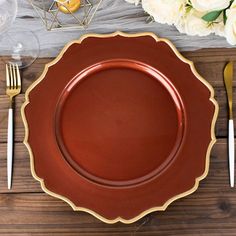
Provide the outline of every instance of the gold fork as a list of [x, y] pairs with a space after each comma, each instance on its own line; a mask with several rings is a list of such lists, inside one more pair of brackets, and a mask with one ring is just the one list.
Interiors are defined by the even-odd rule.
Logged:
[[19, 68], [17, 64], [14, 64], [10, 63], [12, 64], [6, 64], [6, 94], [9, 96], [10, 102], [8, 113], [8, 134], [7, 155], [7, 171], [8, 185], [8, 189], [11, 189], [12, 181], [13, 158], [13, 145], [14, 141], [13, 134], [13, 119], [14, 97], [20, 93], [21, 89], [21, 80], [20, 75]]

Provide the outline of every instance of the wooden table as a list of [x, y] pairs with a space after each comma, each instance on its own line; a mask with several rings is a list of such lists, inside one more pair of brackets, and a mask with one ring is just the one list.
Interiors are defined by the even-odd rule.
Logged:
[[[38, 182], [31, 176], [29, 164], [29, 156], [27, 150], [22, 142], [24, 135], [24, 129], [20, 113], [20, 109], [21, 105], [24, 100], [24, 93], [27, 88], [42, 72], [44, 65], [52, 59], [44, 58], [39, 59], [30, 67], [22, 72], [23, 82], [23, 89], [22, 94], [17, 97], [16, 102], [15, 125], [15, 160], [14, 167], [13, 190], [7, 191], [6, 164], [7, 117], [8, 99], [5, 93], [5, 65], [0, 61], [0, 182], [0, 235], [38, 235], [61, 235], [65, 236], [72, 235], [83, 235], [87, 236], [98, 235], [107, 235], [111, 236], [120, 235], [159, 235], [163, 236], [168, 235], [192, 235], [190, 236], [203, 235], [214, 236], [219, 235], [236, 236], [236, 188], [230, 189], [228, 181], [227, 142], [227, 114], [226, 93], [223, 86], [222, 73], [226, 61], [231, 60], [236, 60], [236, 49], [205, 49], [194, 52], [185, 52], [184, 55], [189, 59], [195, 62], [196, 67], [201, 75], [207, 79], [215, 89], [216, 98], [219, 103], [220, 110], [216, 126], [216, 133], [218, 140], [212, 151], [209, 174], [200, 184], [199, 188], [194, 194], [178, 200], [171, 204], [165, 212], [158, 212], [148, 215], [134, 224], [127, 225], [120, 223], [110, 225], [103, 223], [86, 213], [78, 212], [73, 212], [71, 208], [64, 202], [54, 198], [42, 192]], [[236, 101], [236, 84], [235, 79], [234, 84], [234, 101]]]

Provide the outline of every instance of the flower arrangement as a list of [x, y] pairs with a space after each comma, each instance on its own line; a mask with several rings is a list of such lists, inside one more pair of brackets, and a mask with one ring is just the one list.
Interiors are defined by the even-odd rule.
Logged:
[[144, 10], [153, 17], [155, 21], [163, 24], [174, 25], [181, 33], [185, 33], [189, 35], [206, 36], [214, 32], [217, 35], [225, 37], [229, 44], [236, 45], [236, 1], [232, 0], [125, 0], [128, 2], [133, 3], [137, 5], [141, 3]]

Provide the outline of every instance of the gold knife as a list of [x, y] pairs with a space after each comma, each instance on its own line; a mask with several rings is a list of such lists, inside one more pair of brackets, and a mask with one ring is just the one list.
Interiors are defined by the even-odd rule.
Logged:
[[225, 87], [227, 92], [228, 104], [229, 112], [228, 131], [228, 145], [229, 165], [230, 185], [232, 187], [234, 187], [234, 170], [235, 158], [234, 139], [234, 131], [233, 112], [232, 107], [233, 95], [232, 97], [233, 91], [233, 63], [232, 61], [226, 64], [224, 71], [224, 79]]

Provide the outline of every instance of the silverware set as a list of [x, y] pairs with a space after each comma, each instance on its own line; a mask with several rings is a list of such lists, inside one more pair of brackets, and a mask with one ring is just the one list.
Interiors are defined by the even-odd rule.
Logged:
[[233, 62], [229, 62], [225, 67], [224, 72], [224, 81], [227, 94], [228, 106], [229, 113], [228, 128], [228, 150], [229, 166], [230, 186], [233, 187], [234, 187], [235, 169], [235, 156], [234, 137], [234, 130], [233, 111]]
[[9, 97], [8, 121], [8, 131], [7, 152], [7, 173], [8, 185], [8, 189], [11, 189], [12, 182], [13, 162], [13, 153], [14, 135], [14, 131], [13, 133], [14, 128], [13, 124], [14, 114], [13, 110], [14, 108], [14, 99], [16, 95], [20, 94], [21, 90], [21, 81], [19, 69], [18, 65], [16, 64], [8, 63], [10, 64], [6, 64], [6, 93]]

